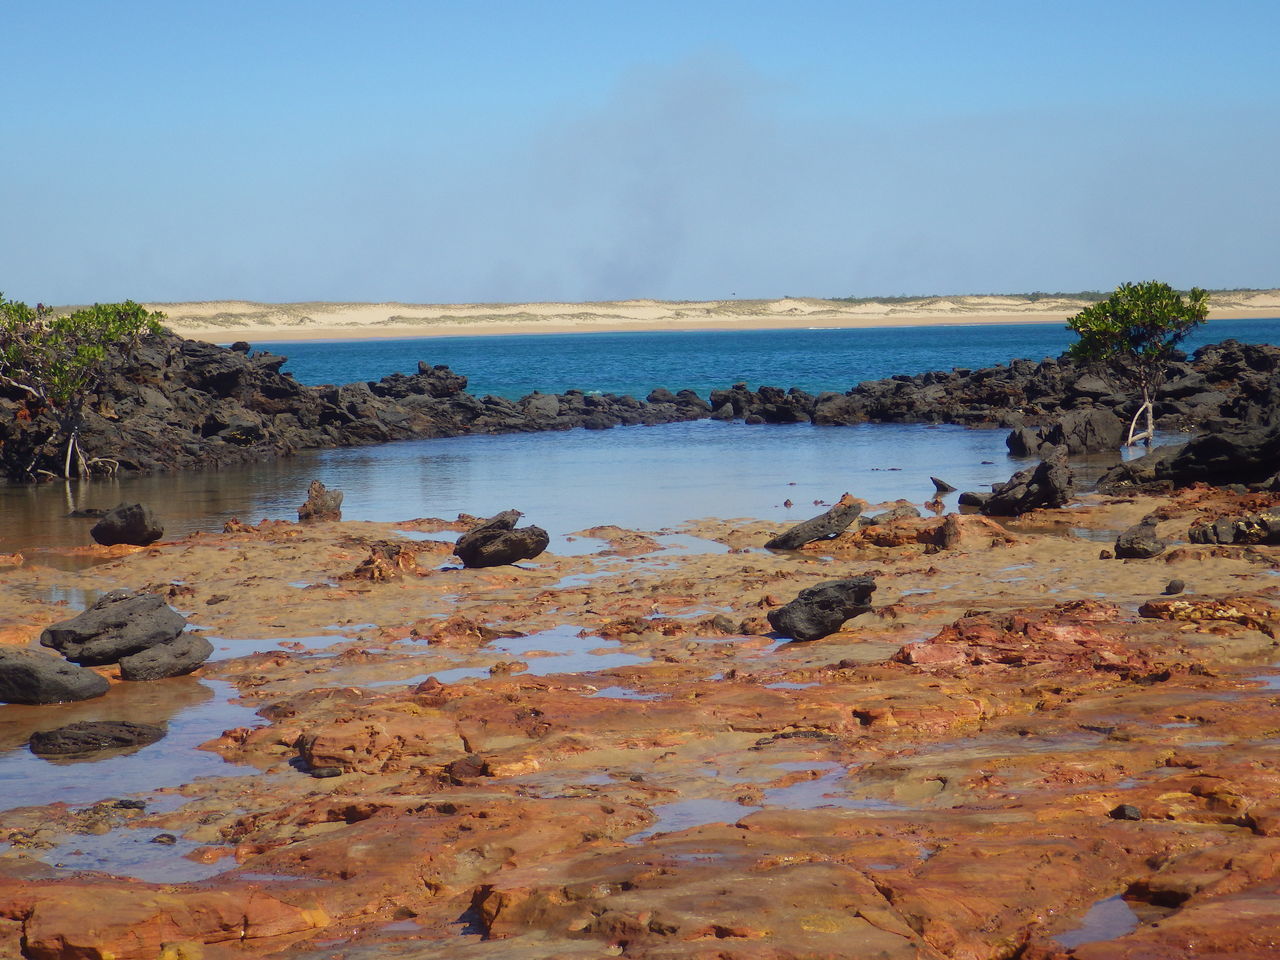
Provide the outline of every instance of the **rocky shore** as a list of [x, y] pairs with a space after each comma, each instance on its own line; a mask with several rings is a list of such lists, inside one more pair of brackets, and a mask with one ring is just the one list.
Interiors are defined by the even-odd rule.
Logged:
[[[848, 425], [869, 422], [940, 423], [1011, 428], [1014, 453], [1033, 455], [1043, 445], [1065, 444], [1073, 451], [1115, 449], [1133, 406], [1132, 398], [1064, 358], [898, 376], [816, 396], [796, 389], [738, 384], [704, 398], [689, 390], [654, 389], [645, 399], [571, 391], [562, 395], [534, 394], [515, 400], [466, 393], [466, 377], [423, 360], [415, 373], [337, 386], [306, 387], [280, 371], [287, 358], [250, 350], [247, 343], [228, 349], [171, 335], [150, 336], [131, 357], [111, 359], [106, 377], [88, 404], [79, 444], [88, 458], [113, 463], [124, 473], [209, 468], [282, 456], [298, 450], [433, 437], [657, 424], [710, 418], [758, 424], [793, 423]], [[1163, 429], [1191, 428], [1213, 433], [1266, 426], [1280, 394], [1280, 347], [1226, 342], [1200, 349], [1191, 359], [1173, 365], [1155, 412]], [[64, 452], [52, 413], [31, 406], [25, 394], [0, 388], [0, 468], [11, 481], [61, 472]]]
[[[760, 521], [697, 521], [676, 542], [662, 532], [599, 528], [572, 533], [583, 553], [467, 570], [449, 557], [475, 517], [390, 524], [274, 521], [135, 548], [101, 547], [89, 568], [0, 567], [0, 615], [9, 645], [32, 645], [45, 628], [77, 612], [55, 598], [128, 589], [161, 597], [215, 648], [195, 674], [132, 684], [109, 665], [92, 667], [112, 688], [101, 698], [47, 707], [0, 706], [0, 776], [10, 777], [0, 818], [0, 955], [45, 960], [272, 957], [292, 960], [529, 957], [733, 958], [836, 957], [1131, 960], [1195, 956], [1272, 957], [1280, 928], [1275, 872], [1280, 803], [1277, 547], [1270, 543], [1278, 495], [1197, 487], [1161, 496], [1093, 496], [1005, 523], [975, 515], [927, 516], [870, 504], [839, 533], [792, 550], [763, 550], [783, 529]], [[101, 719], [176, 730], [212, 688], [239, 721], [213, 710], [198, 751], [170, 736], [140, 749], [132, 777], [94, 773], [131, 760], [128, 750], [82, 756], [74, 802], [24, 804], [43, 781], [22, 743], [38, 731]], [[836, 632], [804, 643], [780, 638], [769, 615], [838, 576], [859, 584], [855, 607]], [[1168, 547], [1150, 560], [1106, 560], [1114, 536], [1144, 520]]]

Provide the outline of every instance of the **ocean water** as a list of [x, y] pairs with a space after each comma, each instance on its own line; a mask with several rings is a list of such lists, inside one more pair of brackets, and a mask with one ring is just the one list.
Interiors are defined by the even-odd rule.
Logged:
[[[892, 328], [687, 332], [601, 333], [468, 337], [437, 337], [358, 342], [254, 343], [253, 347], [289, 357], [284, 369], [308, 385], [378, 379], [391, 372], [414, 373], [419, 361], [446, 365], [469, 378], [469, 391], [514, 399], [532, 392], [558, 393], [573, 389], [644, 397], [652, 388], [692, 389], [702, 395], [738, 382], [800, 388], [810, 392], [845, 391], [864, 380], [957, 367], [979, 368], [1021, 357], [1037, 359], [1061, 354], [1075, 337], [1063, 325], [1039, 323]], [[1185, 341], [1186, 351], [1230, 337], [1248, 342], [1280, 343], [1280, 319], [1266, 320], [1212, 320]]]
[[[217, 471], [0, 488], [0, 553], [20, 550], [37, 563], [44, 548], [88, 544], [90, 521], [67, 518], [69, 510], [135, 501], [149, 504], [165, 522], [167, 539], [197, 530], [217, 531], [232, 515], [251, 523], [266, 518], [293, 519], [311, 478], [343, 490], [346, 519], [392, 521], [429, 516], [488, 515], [514, 506], [551, 533], [554, 549], [569, 549], [565, 534], [601, 523], [656, 531], [705, 517], [741, 517], [798, 522], [847, 492], [874, 502], [903, 498], [921, 504], [933, 495], [932, 475], [965, 490], [985, 490], [1024, 465], [1007, 455], [1004, 430], [897, 424], [827, 427], [701, 422], [655, 426], [413, 441], [369, 447], [307, 452], [277, 461]], [[844, 389], [870, 377], [956, 366], [985, 366], [1015, 357], [1054, 355], [1066, 345], [1067, 335], [1052, 325], [845, 331], [553, 335], [287, 345], [301, 380], [345, 382], [414, 369], [417, 358], [447, 363], [471, 378], [473, 390], [517, 396], [532, 390], [592, 389], [643, 395], [655, 386], [694, 387], [702, 393], [741, 380], [817, 389]], [[1196, 342], [1232, 337], [1257, 341], [1280, 339], [1280, 320], [1212, 323]], [[1098, 475], [1108, 457], [1075, 464], [1086, 481]]]

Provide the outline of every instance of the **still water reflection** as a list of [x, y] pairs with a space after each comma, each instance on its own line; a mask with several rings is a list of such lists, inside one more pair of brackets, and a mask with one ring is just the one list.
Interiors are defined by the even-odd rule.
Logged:
[[[293, 519], [313, 477], [345, 491], [344, 519], [394, 521], [426, 516], [487, 515], [515, 506], [555, 536], [602, 523], [653, 530], [704, 517], [798, 520], [812, 513], [813, 500], [832, 501], [846, 491], [875, 502], [903, 497], [919, 504], [934, 494], [930, 476], [940, 476], [960, 489], [983, 489], [1008, 477], [1020, 464], [1007, 456], [1003, 430], [873, 424], [852, 427], [760, 426], [702, 421], [694, 423], [545, 434], [463, 437], [304, 453], [287, 459], [235, 469], [42, 486], [0, 486], [0, 552], [22, 550], [37, 561], [39, 548], [87, 544], [92, 521], [67, 518], [71, 508], [110, 507], [124, 500], [146, 502], [162, 517], [168, 540], [197, 530], [216, 531], [233, 515], [252, 523], [264, 518]], [[1102, 464], [1085, 462], [1082, 472], [1096, 476]]]

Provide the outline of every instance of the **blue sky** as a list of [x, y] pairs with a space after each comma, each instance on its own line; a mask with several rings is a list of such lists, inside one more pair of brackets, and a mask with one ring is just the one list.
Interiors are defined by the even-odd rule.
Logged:
[[1141, 278], [1212, 287], [1280, 286], [1280, 57], [1280, 3], [1254, 2], [684, 2], [147, 2], [124, 0], [3, 0], [0, 17], [5, 53], [0, 105], [9, 144], [0, 155], [0, 290], [20, 299], [58, 303], [135, 299], [490, 301], [870, 295], [1098, 289]]

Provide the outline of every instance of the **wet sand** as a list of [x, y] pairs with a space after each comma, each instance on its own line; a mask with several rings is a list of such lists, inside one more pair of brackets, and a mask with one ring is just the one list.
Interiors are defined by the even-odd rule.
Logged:
[[[90, 568], [0, 565], [2, 642], [24, 643], [100, 591], [120, 586], [161, 591], [216, 647], [212, 661], [160, 698], [154, 686], [114, 682], [110, 695], [90, 704], [0, 709], [6, 810], [0, 813], [0, 955], [52, 957], [164, 957], [527, 958], [1005, 957], [1114, 958], [1193, 956], [1202, 942], [1234, 956], [1266, 956], [1280, 930], [1274, 863], [1280, 816], [1277, 548], [1188, 545], [1191, 521], [1270, 505], [1277, 497], [1192, 490], [1175, 497], [1100, 498], [1003, 525], [979, 517], [904, 519], [777, 555], [759, 546], [782, 526], [753, 520], [695, 520], [678, 537], [607, 527], [574, 532], [575, 556], [546, 555], [517, 566], [463, 571], [449, 557], [462, 522], [270, 524], [108, 554]], [[132, 756], [57, 768], [57, 778], [18, 746], [29, 732], [114, 710], [132, 719], [168, 721], [170, 737]], [[859, 574], [877, 577], [872, 609], [824, 640], [792, 644], [770, 636], [765, 613], [816, 582]], [[1101, 559], [1115, 533], [1154, 511], [1171, 549], [1149, 561]], [[377, 542], [399, 543], [415, 558], [377, 581], [351, 576]], [[1160, 596], [1173, 578], [1189, 585], [1179, 598]]]
[[[167, 325], [180, 335], [222, 343], [238, 339], [275, 341], [379, 339], [430, 336], [465, 336], [543, 333], [851, 328], [997, 323], [1062, 322], [1089, 304], [1084, 300], [1050, 297], [1033, 299], [1011, 296], [947, 296], [888, 301], [839, 301], [808, 298], [690, 302], [643, 300], [587, 303], [464, 304], [442, 305], [391, 303], [305, 303], [271, 304], [237, 301], [147, 304], [148, 308], [165, 312]], [[1280, 316], [1280, 290], [1214, 294], [1210, 299], [1212, 319], [1266, 318]]]

